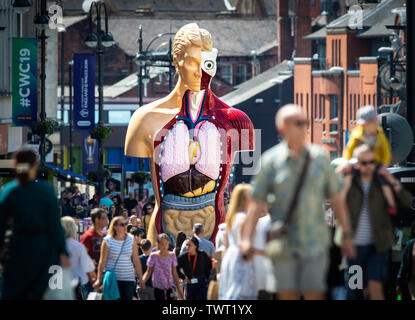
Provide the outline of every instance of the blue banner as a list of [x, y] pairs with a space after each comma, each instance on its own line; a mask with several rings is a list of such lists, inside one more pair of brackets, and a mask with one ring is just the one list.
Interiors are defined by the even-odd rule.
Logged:
[[92, 139], [89, 134], [88, 131], [84, 130], [83, 132], [82, 139], [82, 153], [83, 163], [82, 170], [84, 175], [86, 175], [88, 171], [95, 170], [99, 169], [98, 168], [98, 143], [96, 139]]
[[94, 126], [95, 122], [94, 120], [95, 110], [95, 54], [78, 54], [74, 53], [74, 72], [73, 77], [74, 97], [73, 122], [74, 130], [86, 130]]
[[33, 122], [37, 121], [37, 46], [37, 38], [13, 38], [12, 41], [13, 50], [12, 65], [12, 126], [31, 126]]

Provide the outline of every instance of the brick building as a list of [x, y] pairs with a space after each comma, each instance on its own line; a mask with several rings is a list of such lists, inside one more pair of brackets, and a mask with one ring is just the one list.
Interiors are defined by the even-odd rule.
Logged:
[[[356, 126], [356, 113], [359, 108], [368, 104], [379, 106], [389, 102], [389, 93], [380, 88], [377, 78], [380, 68], [384, 69], [388, 66], [385, 62], [387, 57], [377, 51], [381, 47], [390, 47], [390, 37], [394, 35], [394, 31], [385, 27], [396, 24], [397, 14], [392, 13], [392, 9], [404, 6], [404, 0], [386, 0], [376, 4], [361, 4], [361, 11], [354, 13], [361, 17], [360, 24], [356, 27], [349, 13], [331, 22], [325, 27], [305, 37], [304, 41], [315, 42], [316, 51], [310, 56], [294, 58], [294, 101], [305, 109], [308, 120], [307, 130], [309, 142], [323, 145], [330, 154], [331, 159], [340, 157], [347, 141], [349, 132]], [[392, 103], [398, 102], [398, 98], [393, 96]], [[325, 54], [321, 57], [323, 50]]]

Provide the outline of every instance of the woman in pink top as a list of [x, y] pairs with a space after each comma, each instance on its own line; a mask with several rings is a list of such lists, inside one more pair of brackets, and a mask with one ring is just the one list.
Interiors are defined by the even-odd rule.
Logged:
[[147, 269], [143, 277], [143, 282], [146, 283], [152, 275], [152, 282], [154, 289], [154, 295], [156, 300], [174, 300], [175, 294], [174, 296], [175, 290], [173, 286], [173, 282], [175, 283], [180, 299], [183, 299], [183, 292], [179, 283], [179, 279], [176, 268], [178, 264], [175, 253], [168, 251], [169, 245], [169, 238], [167, 234], [160, 234], [157, 239], [158, 250], [150, 255], [147, 261]]

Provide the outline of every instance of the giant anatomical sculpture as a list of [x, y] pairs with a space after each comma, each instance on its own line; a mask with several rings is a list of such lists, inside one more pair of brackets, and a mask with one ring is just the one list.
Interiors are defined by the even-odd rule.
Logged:
[[194, 223], [202, 223], [205, 228], [204, 238], [214, 241], [219, 224], [224, 221], [226, 212], [224, 208], [223, 197], [236, 151], [254, 150], [254, 132], [252, 122], [242, 111], [229, 107], [213, 94], [210, 88], [210, 80], [215, 75], [217, 50], [212, 47], [212, 40], [209, 32], [192, 23], [184, 26], [176, 33], [173, 44], [173, 60], [178, 76], [178, 82], [173, 91], [166, 97], [137, 109], [130, 120], [125, 141], [125, 153], [129, 156], [149, 158], [156, 203], [149, 227], [148, 237], [155, 245], [157, 234], [167, 233], [173, 245], [178, 231], [191, 235]]

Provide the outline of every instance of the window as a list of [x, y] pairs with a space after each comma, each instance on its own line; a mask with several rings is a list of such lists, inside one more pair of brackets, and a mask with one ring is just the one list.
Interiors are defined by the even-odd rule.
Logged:
[[330, 161], [334, 160], [334, 159], [338, 158], [338, 154], [337, 151], [330, 151]]
[[338, 64], [340, 67], [341, 63], [341, 40], [338, 40]]
[[314, 94], [314, 119], [317, 119], [318, 111], [317, 96], [317, 94]]
[[[337, 95], [330, 95], [330, 120], [334, 121], [338, 121], [338, 99]], [[337, 132], [338, 130], [338, 125], [337, 123], [335, 124], [330, 124], [330, 132]]]
[[321, 119], [325, 119], [325, 99], [324, 95], [320, 95], [320, 104], [319, 117], [320, 121]]
[[239, 65], [237, 66], [236, 75], [236, 84], [238, 84], [242, 83], [246, 81], [246, 76], [247, 70], [246, 65]]
[[307, 117], [307, 129], [309, 128], [310, 122], [310, 113], [311, 113], [309, 109], [309, 95], [307, 92], [306, 97], [306, 101]]
[[336, 65], [335, 64], [335, 42], [333, 39], [331, 44], [332, 48], [332, 66]]
[[[67, 125], [69, 124], [69, 110], [64, 110], [64, 124]], [[57, 119], [60, 123], [61, 119], [61, 113], [60, 106], [59, 104], [57, 111]], [[95, 124], [99, 123], [98, 122], [98, 114], [99, 116], [98, 110], [95, 110], [95, 116], [94, 114], [95, 120]]]
[[111, 124], [128, 124], [131, 116], [131, 111], [127, 110], [112, 110], [108, 111], [108, 123]]
[[325, 102], [326, 100], [324, 95], [321, 97], [323, 98], [322, 103], [323, 101], [322, 119], [326, 119], [326, 113]]
[[330, 95], [330, 120], [338, 120], [338, 100], [337, 95]]
[[295, 103], [298, 104], [299, 104], [298, 95], [298, 93], [296, 93]]
[[300, 102], [302, 102], [300, 104], [301, 108], [304, 108], [303, 99], [303, 93], [300, 94], [300, 100], [301, 98]]
[[222, 79], [231, 84], [233, 83], [232, 66], [233, 65], [222, 65], [221, 68], [221, 73]]
[[369, 93], [368, 98], [368, 104], [371, 105], [371, 96]]
[[366, 96], [364, 93], [363, 98], [363, 105], [366, 106]]
[[356, 120], [357, 104], [357, 98], [355, 93], [354, 95], [353, 111], [352, 118], [355, 122]]

